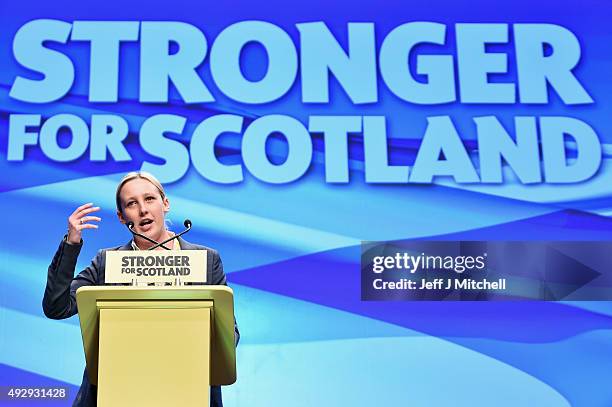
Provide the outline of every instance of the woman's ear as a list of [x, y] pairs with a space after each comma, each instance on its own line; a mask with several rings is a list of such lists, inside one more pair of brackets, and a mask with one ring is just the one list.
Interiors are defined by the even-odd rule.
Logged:
[[170, 208], [170, 203], [168, 198], [166, 197], [164, 197], [163, 202], [163, 209], [164, 213], [165, 213], [169, 212]]
[[121, 212], [122, 211], [118, 211], [116, 212], [118, 217], [118, 218], [120, 222], [120, 223], [125, 224], [126, 224], [126, 221]]

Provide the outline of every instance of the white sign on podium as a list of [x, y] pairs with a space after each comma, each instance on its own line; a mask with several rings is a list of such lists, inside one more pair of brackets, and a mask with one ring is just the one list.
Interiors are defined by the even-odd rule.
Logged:
[[188, 282], [193, 283], [205, 283], [207, 262], [206, 257], [207, 251], [202, 250], [159, 251], [106, 251], [106, 260], [105, 283], [167, 283], [180, 284]]

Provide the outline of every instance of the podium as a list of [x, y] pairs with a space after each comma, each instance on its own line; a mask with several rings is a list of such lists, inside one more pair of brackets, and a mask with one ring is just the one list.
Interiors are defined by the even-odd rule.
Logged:
[[136, 406], [208, 406], [210, 402], [210, 385], [229, 385], [236, 381], [236, 362], [234, 336], [233, 291], [228, 287], [212, 285], [194, 286], [129, 287], [121, 286], [94, 286], [80, 287], [76, 295], [89, 381], [98, 387], [98, 407]]

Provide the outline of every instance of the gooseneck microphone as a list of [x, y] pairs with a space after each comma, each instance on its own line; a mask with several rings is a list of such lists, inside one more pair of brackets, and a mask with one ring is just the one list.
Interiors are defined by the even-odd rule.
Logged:
[[179, 233], [174, 235], [167, 239], [161, 242], [155, 244], [155, 245], [148, 249], [149, 250], [153, 250], [160, 246], [166, 248], [167, 250], [167, 247], [163, 246], [164, 244], [169, 242], [174, 239], [176, 239], [186, 233], [190, 231], [192, 227], [192, 223], [189, 219], [185, 219], [183, 223], [186, 229]]
[[168, 250], [170, 250], [170, 249], [162, 243], [166, 243], [167, 242], [160, 243], [144, 235], [137, 232], [133, 229], [134, 227], [134, 222], [130, 221], [126, 223], [126, 225], [128, 229], [132, 234], [132, 235], [137, 236], [157, 246], [154, 247], [160, 247], [160, 246]]

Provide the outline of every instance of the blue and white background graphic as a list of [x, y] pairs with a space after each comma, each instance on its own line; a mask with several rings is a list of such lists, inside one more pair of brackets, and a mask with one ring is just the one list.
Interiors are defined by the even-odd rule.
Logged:
[[[612, 236], [612, 148], [612, 45], [611, 5], [601, 0], [569, 1], [356, 1], [261, 2], [131, 1], [82, 2], [62, 0], [52, 2], [4, 2], [0, 4], [0, 205], [3, 230], [0, 248], [0, 385], [31, 386], [69, 385], [73, 396], [82, 378], [84, 360], [77, 316], [60, 322], [44, 318], [41, 307], [48, 265], [64, 233], [68, 215], [81, 203], [92, 202], [102, 207], [100, 229], [87, 234], [78, 267], [86, 266], [98, 249], [127, 242], [131, 236], [115, 218], [114, 190], [122, 175], [149, 162], [160, 166], [165, 162], [143, 150], [137, 133], [145, 120], [159, 113], [186, 117], [185, 132], [167, 136], [187, 146], [195, 125], [218, 114], [241, 115], [247, 124], [265, 115], [288, 115], [307, 125], [309, 115], [385, 116], [390, 164], [412, 166], [430, 117], [450, 116], [471, 158], [478, 155], [474, 117], [495, 116], [512, 135], [516, 116], [570, 117], [588, 124], [600, 139], [602, 160], [597, 172], [583, 182], [522, 184], [508, 167], [502, 183], [461, 183], [445, 175], [425, 184], [366, 183], [362, 135], [349, 136], [349, 182], [325, 182], [325, 148], [320, 134], [312, 134], [313, 159], [305, 174], [291, 183], [267, 183], [245, 170], [243, 181], [225, 185], [205, 179], [192, 164], [180, 178], [165, 184], [171, 204], [170, 218], [179, 230], [185, 217], [195, 225], [187, 240], [219, 249], [235, 300], [235, 313], [242, 335], [238, 353], [238, 382], [222, 390], [226, 406], [612, 406], [612, 302], [361, 302], [360, 297], [360, 242], [426, 238], [436, 240], [610, 240]], [[486, 47], [489, 52], [507, 55], [506, 71], [488, 76], [491, 83], [518, 83], [513, 24], [554, 24], [570, 30], [580, 42], [580, 61], [572, 72], [594, 102], [567, 105], [552, 86], [547, 88], [548, 102], [542, 103], [466, 103], [416, 104], [399, 99], [377, 75], [377, 101], [355, 105], [337, 80], [329, 76], [329, 103], [303, 103], [300, 74], [285, 95], [270, 103], [248, 104], [228, 98], [212, 80], [207, 58], [197, 70], [214, 96], [215, 102], [187, 104], [173, 86], [167, 103], [142, 103], [139, 99], [139, 42], [125, 43], [120, 51], [118, 102], [97, 104], [88, 100], [90, 49], [87, 42], [47, 43], [48, 47], [69, 56], [75, 68], [75, 79], [67, 94], [50, 103], [30, 103], [8, 96], [17, 76], [41, 81], [42, 76], [18, 63], [12, 46], [17, 32], [27, 22], [39, 19], [66, 21], [180, 21], [197, 27], [211, 44], [229, 25], [250, 20], [265, 21], [279, 27], [291, 38], [299, 55], [300, 34], [295, 24], [321, 21], [347, 50], [347, 23], [373, 22], [377, 51], [386, 35], [401, 24], [417, 20], [446, 25], [445, 45], [422, 44], [408, 60], [416, 77], [416, 54], [449, 55], [457, 62], [455, 23], [508, 23], [508, 39]], [[50, 159], [38, 145], [26, 146], [23, 160], [8, 160], [10, 116], [24, 114], [41, 115], [42, 121], [59, 114], [73, 114], [88, 123], [92, 115], [117, 115], [129, 124], [129, 134], [123, 142], [131, 160], [91, 161], [88, 153], [66, 163]], [[265, 49], [252, 44], [240, 54], [243, 74], [254, 82], [265, 76], [268, 65]], [[242, 163], [240, 137], [222, 136], [217, 141], [216, 154], [224, 164]], [[288, 150], [281, 136], [266, 144], [268, 154], [281, 163]], [[64, 132], [57, 142], [64, 147], [71, 143], [71, 134]]]

